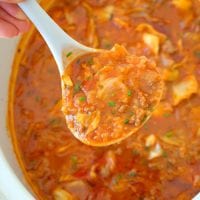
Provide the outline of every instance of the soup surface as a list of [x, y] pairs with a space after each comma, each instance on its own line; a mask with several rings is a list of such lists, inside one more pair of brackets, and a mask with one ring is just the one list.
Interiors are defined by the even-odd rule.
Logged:
[[48, 12], [59, 25], [75, 39], [88, 46], [109, 49], [116, 43], [124, 45], [132, 54], [143, 55], [156, 62], [162, 72], [165, 83], [165, 90], [161, 101], [158, 107], [154, 112], [152, 118], [135, 134], [120, 143], [106, 147], [90, 147], [78, 141], [67, 128], [64, 115], [61, 111], [61, 98], [60, 79], [55, 62], [43, 39], [35, 30], [29, 38], [27, 44], [20, 45], [16, 56], [21, 56], [20, 62], [14, 66], [19, 72], [13, 74], [14, 87], [12, 87], [11, 112], [10, 120], [15, 122], [12, 134], [16, 152], [27, 180], [33, 189], [38, 199], [57, 200], [75, 199], [86, 200], [126, 200], [139, 199], [152, 200], [156, 199], [167, 200], [175, 199], [184, 200], [190, 199], [200, 191], [200, 99], [199, 95], [200, 73], [200, 2], [196, 0], [106, 0], [62, 0], [53, 2]]

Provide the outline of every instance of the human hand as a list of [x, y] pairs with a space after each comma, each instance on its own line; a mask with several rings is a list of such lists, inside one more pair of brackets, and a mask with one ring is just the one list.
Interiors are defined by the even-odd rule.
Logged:
[[16, 36], [21, 33], [22, 33], [26, 32], [29, 28], [30, 24], [29, 24], [28, 20], [25, 15], [22, 11], [18, 6], [17, 3], [22, 1], [24, 0], [0, 0], [0, 37], [4, 38], [8, 38]]

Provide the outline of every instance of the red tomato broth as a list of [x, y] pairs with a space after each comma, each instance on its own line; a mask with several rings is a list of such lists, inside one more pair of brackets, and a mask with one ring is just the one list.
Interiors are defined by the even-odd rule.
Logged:
[[[118, 1], [96, 1], [92, 0], [84, 1], [70, 1], [66, 0], [54, 3], [49, 11], [50, 15], [75, 39], [89, 46], [103, 48], [109, 48], [115, 43], [124, 44], [129, 51], [139, 55], [144, 55], [154, 60], [163, 72], [166, 88], [161, 103], [150, 120], [146, 123], [144, 127], [132, 136], [119, 144], [113, 145], [109, 147], [99, 148], [90, 147], [77, 141], [67, 128], [64, 116], [61, 110], [61, 98], [60, 79], [55, 62], [41, 37], [35, 32], [29, 40], [28, 46], [18, 46], [26, 49], [19, 66], [14, 66], [19, 69], [15, 86], [14, 113], [14, 119], [15, 126], [17, 149], [18, 155], [21, 159], [26, 177], [36, 194], [38, 199], [52, 199], [56, 190], [61, 189], [80, 199], [142, 199], [146, 198], [153, 199], [190, 199], [200, 191], [200, 153], [199, 126], [200, 107], [199, 92], [191, 91], [189, 97], [177, 100], [178, 104], [174, 105], [173, 88], [179, 84], [187, 77], [192, 75], [199, 84], [200, 61], [198, 57], [200, 48], [199, 43], [199, 1], [193, 0], [192, 9], [183, 10], [174, 5], [172, 1], [146, 2], [148, 1], [133, 2], [128, 0]], [[159, 38], [159, 51], [157, 51], [143, 41], [145, 33], [152, 34]], [[164, 34], [166, 39], [159, 35], [145, 26], [138, 28], [142, 23], [150, 24], [157, 32]], [[101, 12], [108, 6], [113, 6], [111, 14], [101, 17]], [[190, 79], [190, 83], [195, 83]]]
[[[105, 51], [98, 53], [86, 55], [78, 58], [67, 67], [64, 75], [62, 78], [64, 83], [63, 88], [63, 111], [66, 116], [67, 125], [74, 135], [84, 143], [96, 146], [103, 146], [115, 143], [129, 136], [140, 128], [147, 120], [151, 116], [152, 112], [158, 104], [161, 98], [163, 89], [163, 82], [158, 69], [154, 63], [143, 56], [136, 56], [128, 53], [126, 49], [120, 45], [116, 44], [110, 51]], [[66, 55], [68, 57], [73, 53], [70, 53]]]

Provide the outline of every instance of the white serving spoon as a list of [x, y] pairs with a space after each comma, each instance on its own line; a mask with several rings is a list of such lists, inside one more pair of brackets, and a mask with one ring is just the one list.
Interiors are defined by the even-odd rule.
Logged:
[[[79, 56], [90, 53], [99, 51], [96, 49], [90, 48], [83, 45], [79, 43], [73, 39], [58, 26], [50, 17], [41, 7], [37, 2], [36, 0], [25, 0], [25, 1], [18, 4], [20, 7], [33, 23], [36, 27], [37, 29], [43, 37], [50, 49], [53, 55], [58, 67], [61, 76], [62, 76], [67, 65]], [[71, 54], [68, 58], [66, 55], [70, 53]]]

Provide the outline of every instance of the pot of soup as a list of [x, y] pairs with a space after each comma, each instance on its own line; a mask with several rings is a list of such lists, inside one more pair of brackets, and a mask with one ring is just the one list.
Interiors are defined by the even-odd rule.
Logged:
[[[200, 190], [200, 53], [200, 2], [196, 0], [145, 1], [121, 0], [103, 0], [47, 1], [43, 0], [41, 4], [55, 21], [72, 37], [81, 43], [94, 48], [111, 49], [116, 43], [124, 46], [130, 54], [143, 55], [155, 62], [161, 73], [165, 84], [162, 98], [149, 120], [133, 135], [118, 143], [103, 147], [96, 147], [83, 144], [73, 136], [67, 127], [65, 117], [62, 110], [60, 78], [56, 64], [46, 44], [38, 32], [32, 27], [30, 31], [19, 39], [5, 40], [0, 40], [0, 84], [1, 88], [0, 99], [0, 164], [0, 199], [11, 200], [18, 199], [29, 200], [33, 199], [64, 200], [122, 200], [155, 199], [172, 200], [199, 199], [198, 194]], [[121, 111], [128, 117], [123, 122], [127, 127], [131, 127], [131, 120], [135, 113], [125, 108]], [[74, 86], [72, 93], [78, 92], [84, 88], [84, 81], [76, 77], [77, 82]], [[116, 116], [115, 107], [117, 102], [113, 102], [107, 105], [112, 108], [110, 115]], [[133, 95], [131, 91], [127, 91], [127, 96]], [[92, 61], [88, 61], [87, 65], [93, 65]]]

